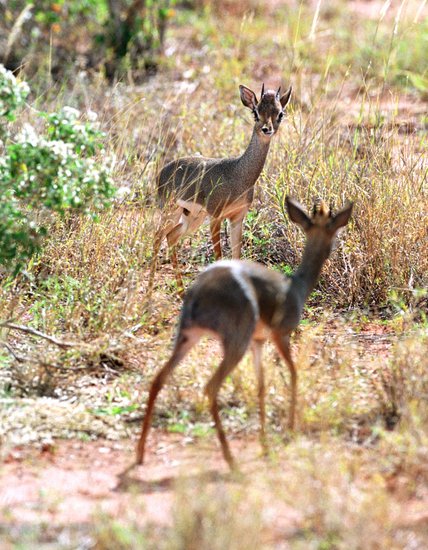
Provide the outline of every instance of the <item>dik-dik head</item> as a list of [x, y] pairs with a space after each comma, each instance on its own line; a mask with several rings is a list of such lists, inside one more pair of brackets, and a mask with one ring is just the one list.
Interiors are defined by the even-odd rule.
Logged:
[[250, 89], [242, 85], [239, 86], [241, 99], [242, 103], [252, 111], [255, 118], [255, 129], [260, 137], [268, 141], [277, 131], [284, 116], [284, 111], [291, 97], [292, 87], [290, 86], [288, 90], [281, 96], [280, 92], [281, 88], [280, 86], [277, 91], [271, 90], [264, 90], [264, 83], [262, 86], [260, 101], [258, 101], [255, 93]]
[[288, 213], [291, 220], [299, 225], [305, 233], [307, 238], [307, 248], [315, 255], [324, 259], [328, 258], [331, 250], [335, 235], [340, 228], [345, 226], [348, 222], [352, 212], [353, 204], [350, 203], [334, 215], [328, 206], [322, 201], [314, 204], [312, 216], [308, 216], [301, 205], [296, 201], [289, 197], [287, 197], [286, 201]]

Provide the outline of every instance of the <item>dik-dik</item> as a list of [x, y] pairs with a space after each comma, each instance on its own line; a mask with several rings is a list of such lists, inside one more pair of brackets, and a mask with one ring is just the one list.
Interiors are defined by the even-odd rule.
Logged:
[[251, 344], [258, 385], [259, 408], [262, 443], [265, 447], [265, 385], [262, 364], [262, 345], [269, 336], [288, 365], [291, 378], [291, 389], [289, 419], [289, 428], [294, 429], [297, 389], [297, 372], [290, 352], [290, 335], [299, 323], [305, 302], [317, 281], [323, 265], [330, 253], [336, 231], [348, 223], [352, 209], [352, 203], [334, 215], [323, 203], [315, 204], [312, 217], [308, 216], [300, 205], [287, 197], [287, 208], [291, 220], [302, 228], [306, 235], [306, 243], [301, 264], [290, 278], [256, 263], [236, 260], [216, 262], [201, 274], [185, 296], [173, 352], [169, 360], [156, 376], [152, 384], [137, 452], [137, 465], [143, 462], [146, 439], [150, 426], [154, 404], [158, 393], [173, 370], [205, 333], [220, 339], [223, 349], [223, 359], [207, 385], [205, 392], [209, 399], [211, 413], [213, 417], [225, 460], [233, 467], [234, 463], [219, 416], [217, 397], [222, 382], [233, 371]]
[[179, 286], [182, 286], [175, 249], [179, 239], [195, 231], [209, 215], [210, 219], [210, 228], [216, 260], [221, 258], [220, 232], [221, 224], [224, 219], [230, 219], [232, 258], [239, 259], [241, 250], [243, 221], [253, 200], [254, 186], [263, 168], [272, 137], [277, 131], [284, 116], [284, 111], [290, 100], [292, 90], [291, 86], [282, 96], [279, 91], [267, 90], [262, 86], [260, 101], [253, 91], [242, 84], [239, 88], [242, 103], [252, 111], [255, 121], [253, 132], [249, 145], [242, 155], [235, 158], [210, 158], [199, 156], [182, 158], [169, 162], [159, 173], [157, 183], [158, 199], [163, 212], [160, 232], [155, 244], [154, 257], [150, 279], [152, 283], [158, 253], [161, 242], [166, 235], [168, 246], [172, 248], [171, 258], [176, 270]]

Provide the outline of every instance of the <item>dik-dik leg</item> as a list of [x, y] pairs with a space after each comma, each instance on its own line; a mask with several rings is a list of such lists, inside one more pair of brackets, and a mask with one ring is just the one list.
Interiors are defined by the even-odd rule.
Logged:
[[214, 250], [215, 259], [219, 261], [222, 257], [222, 253], [221, 249], [220, 238], [221, 226], [222, 220], [218, 218], [211, 218], [210, 223], [210, 228], [211, 234]]
[[194, 232], [204, 222], [206, 215], [205, 209], [195, 203], [188, 204], [184, 202], [181, 205], [179, 200], [179, 202], [181, 209], [181, 214], [179, 220], [166, 234], [167, 242], [171, 252], [171, 260], [174, 267], [178, 289], [182, 294], [184, 287], [181, 271], [178, 263], [177, 252], [178, 241], [183, 237]]
[[254, 326], [254, 320], [250, 317], [241, 317], [242, 322], [239, 333], [235, 332], [223, 335], [222, 340], [224, 353], [224, 357], [218, 368], [206, 386], [205, 393], [209, 399], [210, 405], [210, 410], [214, 420], [217, 433], [222, 449], [223, 455], [231, 469], [235, 469], [235, 463], [229, 447], [220, 417], [217, 398], [220, 387], [226, 377], [232, 372], [244, 355], [249, 345]]
[[264, 372], [262, 362], [262, 351], [264, 340], [253, 340], [251, 350], [252, 348], [253, 360], [257, 381], [258, 400], [259, 406], [260, 428], [260, 442], [264, 452], [266, 454], [268, 450], [265, 429], [265, 422], [266, 418], [265, 409], [265, 385]]
[[290, 371], [291, 383], [291, 393], [288, 425], [290, 430], [293, 430], [295, 425], [295, 415], [297, 399], [297, 372], [291, 355], [290, 344], [290, 335], [276, 331], [272, 333], [274, 343], [275, 343], [280, 354], [284, 359]]
[[155, 232], [152, 255], [147, 293], [146, 294], [147, 299], [150, 299], [153, 290], [155, 273], [157, 268], [159, 254], [162, 242], [165, 237], [177, 224], [182, 214], [182, 207], [177, 207], [172, 212], [167, 215], [162, 217]]
[[231, 230], [231, 241], [232, 255], [232, 259], [240, 259], [240, 257], [242, 242], [243, 222], [248, 210], [242, 211], [232, 218], [230, 218]]
[[235, 352], [232, 350], [225, 351], [225, 355], [216, 372], [207, 385], [205, 391], [210, 403], [210, 411], [214, 420], [217, 433], [221, 446], [223, 455], [232, 470], [235, 469], [235, 463], [229, 447], [221, 421], [219, 411], [217, 397], [218, 399], [218, 393], [222, 383], [226, 377], [235, 367], [241, 359], [245, 352], [245, 348], [243, 351]]
[[182, 333], [178, 335], [174, 349], [170, 358], [163, 368], [158, 373], [153, 381], [150, 389], [148, 402], [144, 419], [142, 430], [138, 444], [136, 464], [142, 464], [144, 459], [145, 446], [147, 437], [151, 424], [151, 420], [155, 401], [159, 392], [162, 388], [166, 380], [173, 370], [186, 355], [199, 339], [199, 335], [190, 333], [186, 335]]

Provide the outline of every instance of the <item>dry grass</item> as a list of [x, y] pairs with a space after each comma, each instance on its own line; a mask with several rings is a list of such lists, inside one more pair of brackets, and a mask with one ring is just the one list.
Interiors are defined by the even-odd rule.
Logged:
[[[88, 535], [96, 548], [158, 548], [291, 548], [295, 549], [424, 548], [428, 533], [400, 517], [407, 501], [426, 498], [428, 449], [426, 323], [428, 256], [428, 210], [426, 108], [426, 21], [416, 17], [419, 2], [407, 2], [402, 12], [391, 6], [382, 17], [358, 13], [347, 2], [322, 3], [318, 15], [310, 2], [283, 7], [221, 18], [229, 3], [200, 17], [184, 13], [169, 38], [161, 73], [141, 87], [121, 83], [109, 90], [102, 79], [81, 79], [50, 94], [41, 87], [36, 103], [45, 111], [67, 103], [97, 111], [107, 135], [106, 148], [116, 156], [116, 179], [124, 195], [97, 223], [84, 218], [53, 219], [46, 247], [16, 282], [4, 281], [0, 289], [0, 319], [13, 319], [79, 344], [69, 352], [2, 329], [2, 336], [21, 361], [16, 361], [1, 347], [2, 380], [7, 448], [23, 441], [20, 394], [27, 394], [33, 413], [28, 417], [27, 442], [37, 439], [37, 429], [64, 438], [79, 435], [78, 425], [50, 422], [44, 406], [35, 396], [48, 394], [76, 401], [83, 425], [90, 426], [91, 416], [97, 418], [97, 433], [115, 438], [110, 429], [115, 423], [121, 436], [130, 432], [128, 421], [141, 413], [152, 376], [169, 354], [172, 331], [180, 306], [173, 274], [163, 249], [153, 297], [146, 301], [146, 286], [158, 213], [154, 198], [154, 177], [159, 166], [171, 157], [199, 152], [210, 157], [241, 153], [251, 136], [251, 119], [239, 102], [237, 85], [242, 82], [257, 89], [263, 79], [269, 85], [294, 83], [294, 102], [270, 151], [245, 230], [244, 255], [286, 272], [298, 265], [304, 238], [284, 214], [284, 197], [290, 193], [308, 206], [317, 195], [339, 207], [348, 199], [356, 202], [352, 223], [342, 235], [307, 308], [306, 318], [293, 345], [299, 372], [299, 435], [293, 439], [284, 428], [288, 407], [287, 374], [271, 346], [266, 351], [269, 437], [272, 448], [271, 462], [259, 462], [260, 470], [241, 483], [193, 483], [184, 479], [175, 490], [176, 501], [170, 527], [161, 530], [137, 524], [134, 511], [120, 521], [96, 517]], [[216, 348], [206, 341], [190, 355], [157, 400], [155, 425], [193, 437], [214, 437], [201, 391], [219, 357]], [[254, 378], [250, 360], [245, 358], [235, 376], [226, 382], [221, 394], [226, 431], [243, 436], [257, 432], [258, 422]], [[206, 226], [182, 247], [186, 284], [213, 258]], [[369, 346], [364, 337], [372, 324], [384, 347]], [[283, 511], [287, 521], [279, 529], [275, 514]], [[105, 358], [113, 350], [117, 364]], [[89, 356], [83, 343], [92, 345]]]

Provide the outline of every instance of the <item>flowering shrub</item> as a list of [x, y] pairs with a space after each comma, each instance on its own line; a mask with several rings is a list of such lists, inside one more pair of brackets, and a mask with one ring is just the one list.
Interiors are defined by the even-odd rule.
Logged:
[[0, 158], [0, 192], [2, 199], [0, 205], [0, 264], [17, 273], [27, 260], [39, 249], [41, 242], [47, 231], [45, 224], [34, 221], [44, 218], [40, 214], [42, 210], [63, 214], [68, 211], [79, 211], [92, 215], [109, 205], [114, 192], [111, 176], [111, 163], [104, 161], [101, 166], [94, 156], [102, 151], [102, 134], [94, 125], [94, 121], [81, 122], [79, 111], [65, 106], [60, 112], [49, 114], [39, 113], [45, 120], [43, 133], [36, 131], [32, 125], [25, 123], [20, 132], [12, 137], [7, 125], [1, 119], [14, 120], [16, 109], [23, 104], [29, 92], [28, 86], [24, 83], [18, 83], [13, 75], [0, 65], [0, 120], [3, 128], [4, 156]]
[[26, 98], [30, 91], [29, 87], [26, 82], [18, 82], [12, 72], [6, 70], [4, 66], [0, 64], [0, 117], [4, 117], [6, 120], [10, 121], [14, 120], [14, 113], [17, 108], [24, 104]]

